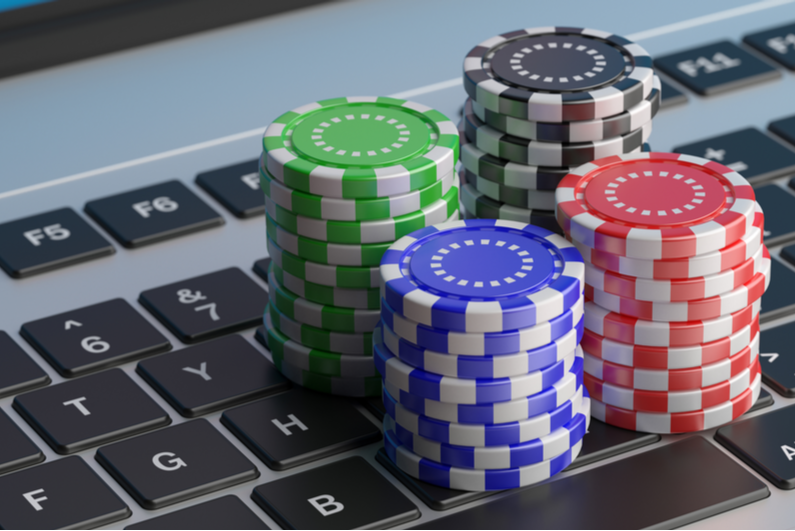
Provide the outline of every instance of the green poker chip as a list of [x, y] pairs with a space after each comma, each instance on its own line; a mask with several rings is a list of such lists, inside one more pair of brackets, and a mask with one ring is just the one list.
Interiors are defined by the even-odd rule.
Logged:
[[352, 355], [345, 355], [307, 347], [291, 339], [281, 332], [272, 319], [272, 314], [268, 309], [264, 317], [264, 322], [269, 348], [275, 362], [284, 361], [302, 370], [321, 375], [346, 378], [360, 378], [378, 376], [372, 356]]
[[298, 236], [281, 228], [266, 212], [266, 222], [268, 236], [277, 243], [280, 248], [292, 254], [310, 261], [323, 264], [359, 267], [370, 267], [379, 266], [382, 256], [393, 243], [389, 242], [370, 244], [339, 244], [326, 242]]
[[260, 166], [260, 183], [265, 194], [269, 196], [274, 203], [293, 213], [312, 218], [340, 221], [367, 221], [402, 216], [422, 209], [430, 205], [445, 195], [453, 184], [456, 172], [450, 173], [439, 180], [426, 187], [400, 195], [373, 199], [340, 199], [310, 194], [289, 188], [271, 176]]
[[458, 209], [458, 178], [456, 175], [453, 187], [440, 199], [420, 210], [401, 216], [373, 221], [364, 221], [352, 222], [324, 220], [297, 215], [279, 206], [266, 194], [266, 211], [280, 227], [294, 234], [316, 240], [347, 244], [366, 244], [387, 242], [391, 243], [412, 232], [431, 225], [445, 222]]
[[345, 333], [325, 330], [297, 322], [287, 317], [271, 304], [268, 309], [274, 328], [290, 339], [304, 346], [333, 353], [357, 356], [371, 356], [373, 352], [372, 332], [356, 333]]
[[326, 286], [345, 288], [377, 288], [380, 284], [380, 267], [354, 267], [320, 264], [303, 259], [282, 249], [269, 237], [267, 241], [268, 250], [273, 262], [285, 271], [303, 280]]
[[291, 319], [300, 323], [327, 330], [349, 333], [372, 332], [380, 321], [380, 310], [376, 309], [370, 310], [343, 308], [315, 303], [300, 297], [286, 289], [276, 278], [271, 266], [268, 276], [268, 282], [270, 289], [270, 303], [276, 307], [279, 312]]
[[423, 105], [398, 99], [381, 97], [352, 97], [330, 99], [308, 104], [288, 112], [276, 119], [266, 130], [263, 137], [264, 163], [268, 172], [288, 187], [311, 194], [339, 198], [374, 198], [398, 195], [427, 187], [453, 171], [458, 157], [458, 132], [455, 124], [439, 112]]
[[358, 289], [340, 288], [322, 285], [306, 281], [286, 272], [276, 264], [271, 263], [271, 271], [280, 284], [298, 296], [318, 304], [343, 308], [380, 310], [380, 288]]

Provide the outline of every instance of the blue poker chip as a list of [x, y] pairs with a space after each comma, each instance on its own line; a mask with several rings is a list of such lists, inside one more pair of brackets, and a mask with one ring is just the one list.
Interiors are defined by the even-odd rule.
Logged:
[[590, 414], [590, 399], [585, 397], [579, 410], [570, 421], [545, 436], [522, 443], [507, 445], [483, 447], [471, 447], [441, 443], [425, 438], [406, 429], [387, 414], [384, 418], [384, 430], [393, 432], [402, 445], [419, 456], [444, 465], [461, 468], [482, 470], [515, 468], [527, 466], [549, 460], [563, 454], [583, 439], [587, 431]]
[[557, 318], [582, 299], [584, 286], [584, 266], [582, 256], [573, 245], [557, 234], [536, 226], [512, 221], [475, 219], [451, 222], [424, 228], [398, 240], [384, 254], [380, 267], [382, 296], [397, 313], [415, 322], [439, 329], [466, 332], [499, 332], [530, 327]]
[[573, 351], [561, 360], [546, 368], [522, 375], [504, 378], [461, 379], [443, 376], [412, 367], [403, 362], [387, 349], [381, 338], [374, 334], [374, 353], [373, 358], [376, 369], [381, 375], [383, 379], [402, 390], [419, 397], [450, 403], [465, 404], [483, 404], [508, 401], [537, 394], [550, 387], [556, 382], [562, 379], [574, 363], [577, 355]]
[[572, 307], [554, 319], [525, 328], [496, 332], [477, 333], [473, 332], [456, 332], [431, 327], [414, 322], [400, 315], [383, 298], [381, 302], [381, 317], [384, 323], [401, 338], [420, 347], [442, 353], [471, 356], [502, 355], [532, 350], [554, 342], [579, 325], [584, 313], [584, 299], [580, 298]]
[[405, 429], [424, 438], [441, 443], [469, 447], [500, 446], [524, 443], [547, 435], [565, 425], [581, 410], [584, 393], [587, 393], [584, 386], [579, 386], [573, 395], [557, 407], [522, 420], [495, 424], [469, 424], [444, 421], [417, 414], [400, 403], [386, 387], [382, 390], [383, 402], [386, 413]]
[[582, 339], [584, 328], [584, 319], [581, 319], [576, 327], [553, 342], [533, 350], [511, 354], [492, 356], [470, 356], [441, 353], [420, 347], [401, 338], [381, 321], [375, 329], [381, 334], [386, 347], [402, 361], [413, 367], [444, 376], [459, 378], [500, 378], [521, 375], [553, 365], [575, 349]]
[[446, 488], [469, 491], [481, 491], [502, 490], [527, 486], [549, 479], [564, 470], [579, 455], [582, 445], [582, 441], [575, 444], [572, 448], [552, 459], [531, 465], [522, 467], [492, 470], [475, 470], [449, 466], [418, 456], [402, 445], [393, 431], [387, 430], [384, 433], [384, 448], [387, 455], [399, 469], [410, 476], [422, 481]]
[[[410, 412], [427, 417], [428, 421], [441, 421], [442, 424], [431, 423], [427, 426], [436, 426], [441, 430], [438, 436], [432, 436], [433, 430], [422, 432], [422, 435], [439, 441], [453, 444], [476, 445], [472, 440], [455, 442], [451, 438], [454, 433], [463, 433], [461, 429], [452, 432], [447, 424], [457, 424], [460, 429], [464, 424], [478, 426], [474, 441], [486, 440], [484, 425], [500, 425], [489, 430], [490, 444], [510, 444], [521, 441], [517, 439], [511, 439], [513, 433], [520, 434], [522, 423], [509, 427], [508, 423], [517, 423], [558, 410], [576, 397], [579, 389], [583, 387], [583, 358], [577, 358], [568, 373], [551, 387], [537, 394], [515, 400], [490, 404], [454, 404], [418, 397], [400, 389], [388, 382], [384, 382], [384, 388], [395, 403], [398, 403]], [[388, 412], [390, 406], [385, 403]]]

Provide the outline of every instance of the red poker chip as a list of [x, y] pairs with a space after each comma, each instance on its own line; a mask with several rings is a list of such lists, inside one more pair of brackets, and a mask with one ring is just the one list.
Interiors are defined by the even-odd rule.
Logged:
[[702, 389], [728, 381], [737, 376], [749, 367], [752, 359], [757, 359], [759, 352], [759, 335], [757, 334], [750, 345], [731, 357], [706, 366], [671, 370], [645, 369], [630, 367], [602, 360], [585, 352], [584, 357], [584, 372], [606, 383], [626, 388], [657, 392], [662, 391], [681, 391]]
[[601, 269], [586, 261], [585, 266], [585, 283], [606, 293], [634, 300], [654, 302], [678, 302], [704, 299], [728, 293], [741, 287], [748, 282], [761, 270], [763, 259], [770, 259], [765, 257], [765, 250], [761, 245], [754, 256], [737, 266], [712, 275], [686, 279], [660, 280], [633, 277]]
[[629, 258], [590, 248], [576, 241], [572, 242], [582, 254], [585, 261], [601, 269], [619, 274], [637, 278], [665, 280], [698, 278], [716, 274], [734, 268], [751, 259], [762, 246], [764, 229], [764, 214], [757, 202], [753, 228], [739, 240], [720, 250], [692, 257], [666, 260], [656, 260]]
[[606, 157], [579, 167], [563, 179], [556, 190], [557, 218], [564, 232], [574, 240], [594, 249], [632, 258], [653, 259], [685, 258], [717, 251], [740, 239], [752, 229], [755, 216], [755, 196], [751, 185], [738, 173], [713, 161], [682, 154], [651, 152]]
[[728, 293], [700, 300], [681, 302], [656, 302], [640, 301], [606, 293], [587, 284], [585, 286], [585, 296], [603, 308], [624, 315], [651, 321], [682, 322], [713, 319], [736, 312], [760, 300], [769, 285], [771, 264], [769, 254], [764, 247], [762, 269], [749, 282]]
[[752, 338], [759, 334], [758, 314], [751, 323], [730, 336], [707, 343], [680, 347], [660, 347], [629, 344], [608, 339], [585, 328], [581, 345], [590, 356], [621, 366], [658, 370], [671, 370], [695, 368], [720, 362], [736, 355], [751, 344]]
[[751, 323], [754, 318], [758, 316], [761, 306], [758, 300], [752, 304], [735, 313], [722, 316], [716, 319], [681, 322], [661, 322], [644, 320], [608, 311], [591, 301], [586, 302], [584, 316], [585, 328], [603, 337], [624, 343], [649, 346], [668, 347], [682, 347], [708, 343], [730, 336]]
[[628, 410], [607, 405], [591, 397], [591, 413], [594, 418], [611, 425], [629, 430], [652, 433], [667, 434], [696, 432], [713, 428], [726, 424], [740, 417], [750, 409], [759, 397], [761, 390], [761, 374], [757, 374], [750, 387], [733, 399], [718, 405], [703, 410], [683, 413], [651, 413]]

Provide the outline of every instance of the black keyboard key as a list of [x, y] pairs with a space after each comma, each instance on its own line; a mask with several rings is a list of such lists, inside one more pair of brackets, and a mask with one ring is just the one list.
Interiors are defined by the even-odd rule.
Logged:
[[264, 462], [272, 469], [284, 470], [373, 442], [381, 440], [381, 430], [356, 409], [351, 400], [297, 388], [287, 392], [225, 412], [220, 421], [229, 429]]
[[795, 195], [775, 184], [770, 184], [755, 189], [756, 199], [764, 211], [764, 241], [767, 246], [771, 247], [790, 240], [795, 239], [795, 218], [792, 214], [795, 209]]
[[0, 474], [4, 474], [18, 469], [27, 467], [44, 461], [45, 457], [41, 451], [1, 409], [0, 411], [0, 455]]
[[0, 265], [12, 278], [21, 278], [72, 265], [116, 253], [114, 247], [71, 208], [64, 208], [5, 223], [0, 225]]
[[263, 214], [265, 210], [264, 194], [260, 187], [259, 166], [259, 159], [245, 162], [199, 174], [196, 179], [196, 183], [212, 196], [234, 215], [239, 218], [248, 218]]
[[236, 496], [229, 495], [165, 515], [128, 526], [124, 529], [131, 530], [266, 530], [270, 528], [259, 518]]
[[[372, 414], [380, 421], [382, 421], [386, 413], [385, 409], [383, 405], [383, 401], [381, 397], [371, 397], [362, 399], [361, 400], [362, 405]], [[264, 326], [263, 331], [264, 333]]]
[[730, 41], [722, 41], [659, 57], [654, 60], [654, 66], [691, 90], [703, 96], [710, 95], [771, 79], [779, 78], [781, 74], [777, 69]]
[[795, 490], [795, 404], [783, 408], [737, 422], [719, 429], [714, 438], [738, 457], [780, 489]]
[[151, 355], [170, 350], [171, 346], [168, 340], [122, 298], [108, 301], [24, 324], [19, 332], [63, 377], [75, 377]]
[[144, 361], [138, 364], [137, 372], [149, 383], [183, 416], [190, 418], [203, 415], [285, 390], [289, 387], [289, 383], [266, 357], [239, 335], [233, 335]]
[[171, 422], [169, 416], [120, 369], [114, 369], [56, 385], [15, 397], [14, 408], [58, 454], [70, 454], [167, 425]]
[[569, 470], [577, 468], [649, 445], [656, 443], [661, 439], [660, 435], [637, 432], [619, 428], [606, 424], [595, 419], [591, 419], [587, 435], [583, 440], [582, 450], [577, 458], [568, 468]]
[[781, 119], [771, 122], [768, 126], [768, 128], [771, 132], [785, 140], [790, 144], [795, 145], [795, 116], [791, 116], [786, 118]]
[[520, 490], [500, 498], [428, 523], [414, 529], [614, 529], [677, 528], [767, 497], [770, 491], [764, 484], [701, 436], [693, 436], [682, 441], [667, 445], [573, 475], [565, 476], [540, 485]]
[[269, 257], [256, 261], [253, 267], [253, 271], [262, 279], [268, 284], [268, 270], [270, 266], [272, 259]]
[[91, 529], [105, 526], [131, 516], [131, 511], [124, 503], [81, 458], [74, 456], [8, 475], [0, 478], [0, 528], [7, 529]]
[[376, 455], [376, 461], [380, 464], [399, 480], [422, 501], [431, 508], [438, 511], [448, 510], [458, 506], [490, 496], [501, 491], [491, 491], [473, 492], [444, 488], [418, 480], [406, 474], [396, 466], [386, 454], [382, 447]]
[[0, 398], [48, 385], [51, 381], [50, 377], [21, 349], [7, 333], [0, 331]]
[[761, 410], [771, 406], [774, 404], [774, 400], [771, 394], [766, 390], [762, 388], [758, 399], [748, 411], [750, 413]]
[[96, 459], [130, 494], [145, 509], [153, 510], [184, 501], [258, 478], [260, 471], [205, 419], [198, 419], [101, 448], [97, 451]]
[[[771, 261], [771, 279], [769, 287], [763, 296], [761, 304], [762, 308], [762, 312], [760, 316], [760, 322], [767, 322], [791, 313], [795, 310], [795, 271], [783, 264], [773, 257]], [[789, 248], [791, 252], [795, 250], [791, 246], [784, 249], [785, 252]], [[782, 257], [788, 259], [783, 252], [782, 250]]]
[[256, 326], [261, 323], [263, 314], [268, 302], [268, 293], [238, 268], [230, 268], [142, 292], [138, 301], [152, 313], [184, 343], [191, 343], [216, 337]]
[[85, 211], [117, 240], [121, 244], [128, 248], [134, 248], [178, 237], [206, 229], [223, 225], [224, 219], [190, 190], [180, 181], [174, 180], [108, 197], [91, 201], [85, 205]]
[[667, 108], [687, 102], [687, 96], [672, 84], [661, 78], [661, 108]]
[[788, 69], [795, 71], [795, 23], [789, 23], [789, 24], [748, 35], [743, 38], [743, 42], [751, 46], [777, 62]]
[[274, 481], [255, 488], [252, 498], [284, 529], [383, 529], [400, 525], [420, 517], [419, 509], [361, 457], [352, 457], [347, 459]]
[[795, 172], [795, 152], [770, 137], [758, 129], [750, 127], [688, 144], [675, 147], [673, 152], [680, 153], [685, 153], [717, 162], [736, 171], [752, 182], [760, 182]]
[[763, 377], [763, 381], [781, 395], [790, 398], [795, 398], [795, 343], [793, 339], [795, 335], [795, 321], [786, 324], [764, 330], [760, 342], [761, 350], [759, 359]]

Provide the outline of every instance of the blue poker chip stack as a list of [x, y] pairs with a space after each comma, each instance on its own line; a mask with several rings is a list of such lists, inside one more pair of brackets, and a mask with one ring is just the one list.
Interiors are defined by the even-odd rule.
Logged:
[[560, 236], [542, 227], [504, 220], [464, 220], [427, 227], [395, 241], [381, 261], [381, 320], [374, 334], [374, 363], [383, 380], [385, 450], [390, 459], [409, 476], [438, 486], [467, 491], [499, 490], [520, 487], [543, 481], [565, 469], [579, 453], [590, 419], [590, 400], [583, 384], [583, 355], [579, 345], [583, 332], [584, 260], [576, 248]]

